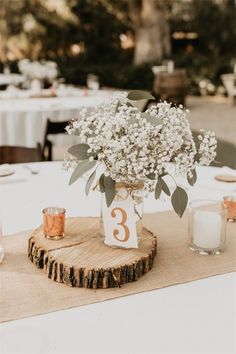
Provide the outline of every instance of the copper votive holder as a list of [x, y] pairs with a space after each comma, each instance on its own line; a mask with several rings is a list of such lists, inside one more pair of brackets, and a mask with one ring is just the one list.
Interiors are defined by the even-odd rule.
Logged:
[[65, 227], [65, 214], [66, 210], [64, 208], [56, 207], [48, 207], [44, 209], [43, 210], [43, 227], [44, 233], [46, 238], [53, 240], [58, 240], [64, 237]]
[[227, 207], [228, 211], [227, 212], [227, 220], [231, 222], [236, 222], [236, 196], [224, 196], [223, 199], [224, 203]]

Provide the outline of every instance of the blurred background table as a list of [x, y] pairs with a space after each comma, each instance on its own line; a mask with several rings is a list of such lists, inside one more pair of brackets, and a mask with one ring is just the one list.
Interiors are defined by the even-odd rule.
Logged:
[[[35, 147], [38, 142], [42, 144], [44, 137], [47, 118], [49, 118], [53, 121], [64, 121], [79, 118], [80, 110], [85, 107], [89, 110], [100, 104], [109, 96], [110, 92], [106, 90], [86, 90], [72, 88], [58, 92], [58, 96], [52, 97], [50, 90], [42, 90], [41, 96], [34, 96], [33, 92], [26, 90], [16, 90], [10, 93], [6, 91], [0, 93], [0, 145], [16, 145], [28, 147]], [[65, 136], [54, 137], [54, 143], [62, 146], [69, 145], [75, 141], [75, 137]]]
[[0, 88], [5, 88], [9, 85], [18, 85], [24, 82], [25, 79], [23, 75], [19, 74], [9, 73], [1, 73], [0, 76]]

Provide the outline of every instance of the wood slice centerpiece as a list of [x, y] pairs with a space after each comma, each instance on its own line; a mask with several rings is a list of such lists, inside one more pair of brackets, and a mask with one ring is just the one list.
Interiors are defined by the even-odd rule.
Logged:
[[43, 269], [49, 278], [57, 282], [64, 283], [72, 287], [97, 288], [107, 288], [118, 287], [126, 283], [135, 281], [152, 268], [154, 259], [156, 252], [157, 241], [155, 236], [151, 232], [144, 228], [142, 237], [140, 241], [138, 249], [130, 249], [112, 248], [105, 245], [99, 231], [100, 225], [100, 218], [84, 217], [80, 218], [66, 218], [65, 236], [62, 240], [53, 241], [45, 238], [42, 226], [35, 230], [29, 240], [28, 245], [28, 255], [31, 261], [39, 268]]

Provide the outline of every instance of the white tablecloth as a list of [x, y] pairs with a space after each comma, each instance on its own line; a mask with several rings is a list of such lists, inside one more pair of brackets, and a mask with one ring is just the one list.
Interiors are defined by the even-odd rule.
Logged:
[[17, 85], [24, 82], [24, 80], [25, 80], [23, 75], [10, 73], [8, 74], [3, 73], [1, 74], [0, 75], [0, 85]]
[[[82, 353], [155, 353], [184, 354], [235, 353], [236, 347], [236, 278], [235, 274], [227, 274], [202, 280], [104, 302], [34, 317], [2, 324], [0, 328], [0, 353]], [[10, 177], [0, 179], [0, 185], [3, 227], [4, 234], [9, 234], [36, 227], [42, 222], [41, 210], [47, 206], [64, 206], [67, 210], [67, 216], [86, 215], [100, 215], [100, 194], [94, 191], [87, 198], [84, 191], [84, 181], [78, 182], [71, 186], [67, 186], [70, 174], [61, 170], [61, 163], [31, 163], [29, 165], [40, 170], [38, 175], [33, 175], [21, 165], [12, 165], [16, 172]], [[214, 175], [221, 173], [226, 173], [236, 174], [234, 170], [202, 167], [198, 171], [198, 182], [194, 188], [189, 187], [188, 193], [190, 200], [206, 198], [210, 199], [221, 200], [223, 196], [236, 192], [236, 184], [230, 184], [214, 181]], [[151, 197], [145, 201], [145, 213], [171, 209], [169, 198], [156, 201]]]
[[[42, 144], [44, 137], [47, 117], [54, 121], [64, 121], [79, 118], [81, 108], [85, 107], [89, 110], [102, 103], [111, 93], [108, 91], [103, 90], [95, 91], [87, 91], [88, 95], [86, 97], [81, 89], [80, 93], [73, 97], [30, 98], [8, 98], [0, 99], [0, 145], [14, 145], [31, 147], [35, 147], [37, 142]], [[79, 138], [63, 135], [58, 137], [54, 137], [54, 142], [58, 145], [69, 145], [77, 142]]]

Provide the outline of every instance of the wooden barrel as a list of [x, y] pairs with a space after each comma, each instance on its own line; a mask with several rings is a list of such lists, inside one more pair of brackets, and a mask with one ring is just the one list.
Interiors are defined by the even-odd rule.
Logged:
[[156, 97], [163, 100], [177, 104], [185, 104], [185, 99], [187, 92], [187, 79], [185, 70], [177, 70], [171, 73], [165, 72], [161, 72], [157, 74], [154, 80], [153, 92]]

